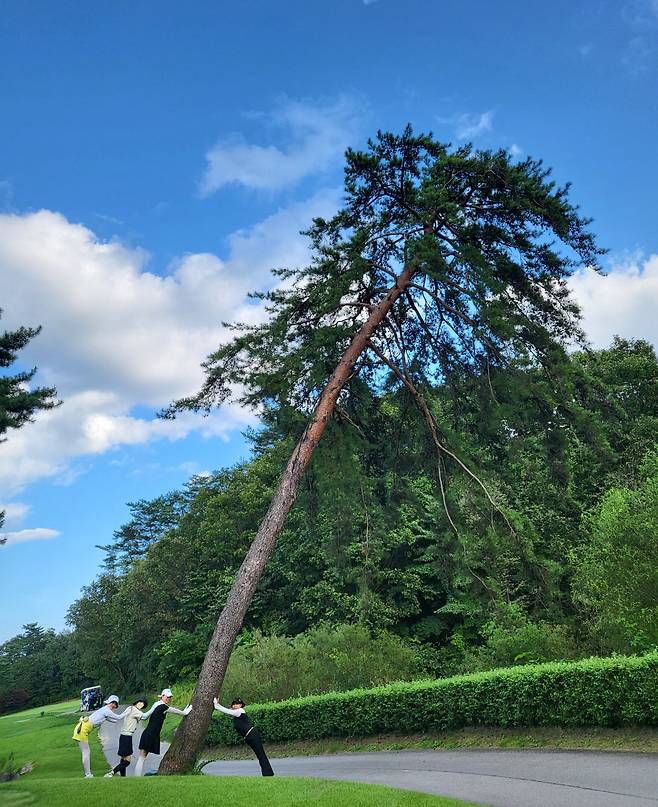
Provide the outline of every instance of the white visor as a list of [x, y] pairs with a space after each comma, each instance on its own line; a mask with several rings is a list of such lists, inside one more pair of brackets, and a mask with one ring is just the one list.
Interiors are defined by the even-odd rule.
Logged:
[[164, 688], [161, 693], [161, 697], [173, 697], [173, 693], [172, 693], [171, 689], [167, 688]]
[[103, 702], [106, 704], [110, 704], [108, 703], [115, 702], [118, 706], [119, 702], [119, 697], [116, 695], [111, 695]]

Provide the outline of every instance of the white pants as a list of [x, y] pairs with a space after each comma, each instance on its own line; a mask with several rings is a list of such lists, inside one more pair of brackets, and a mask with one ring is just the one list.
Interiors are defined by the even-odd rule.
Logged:
[[90, 763], [90, 748], [88, 742], [81, 741], [79, 742], [82, 758], [82, 762], [84, 771], [86, 775], [91, 774]]

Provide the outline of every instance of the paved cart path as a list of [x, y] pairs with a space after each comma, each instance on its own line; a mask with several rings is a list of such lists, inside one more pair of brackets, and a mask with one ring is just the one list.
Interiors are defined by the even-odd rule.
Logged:
[[[410, 751], [361, 753], [271, 759], [276, 776], [311, 776], [379, 784], [455, 797], [495, 807], [658, 807], [658, 755], [535, 750], [463, 750]], [[219, 776], [240, 775], [261, 775], [255, 759], [247, 761], [219, 761], [206, 764], [202, 773]]]
[[[120, 758], [117, 753], [119, 738], [122, 722], [112, 723], [106, 721], [99, 727], [99, 737], [106, 760], [113, 769], [118, 763]], [[161, 755], [149, 754], [144, 765], [144, 773], [157, 771], [164, 754], [169, 747], [169, 743], [161, 742]], [[127, 776], [134, 776], [135, 767], [139, 754], [139, 739], [146, 724], [138, 727], [133, 738], [133, 744], [134, 752], [131, 764], [127, 770]], [[94, 758], [92, 755], [92, 770], [96, 776], [107, 774], [107, 769], [99, 772], [97, 764], [94, 770]], [[122, 712], [126, 707], [121, 705], [117, 711]]]

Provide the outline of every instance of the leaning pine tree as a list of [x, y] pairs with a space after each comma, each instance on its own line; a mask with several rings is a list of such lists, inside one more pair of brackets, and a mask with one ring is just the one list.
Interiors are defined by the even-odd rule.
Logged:
[[437, 451], [439, 485], [445, 503], [445, 462], [453, 463], [480, 485], [504, 519], [504, 512], [475, 473], [441, 434], [440, 419], [424, 391], [455, 378], [491, 378], [498, 368], [542, 370], [546, 381], [532, 393], [547, 395], [547, 407], [557, 406], [564, 389], [565, 344], [582, 341], [577, 308], [569, 294], [567, 279], [578, 265], [596, 266], [600, 254], [586, 221], [568, 199], [568, 187], [557, 188], [540, 162], [528, 159], [515, 165], [507, 152], [474, 152], [468, 145], [453, 151], [430, 136], [415, 136], [408, 127], [401, 136], [379, 133], [366, 152], [347, 151], [344, 207], [330, 220], [316, 219], [309, 230], [313, 259], [305, 268], [276, 270], [281, 282], [275, 290], [257, 297], [265, 301], [269, 316], [262, 326], [233, 325], [234, 338], [207, 359], [205, 384], [197, 396], [175, 402], [164, 414], [170, 417], [183, 410], [208, 411], [235, 396], [243, 405], [256, 406], [267, 401], [308, 413], [308, 423], [289, 459], [267, 513], [238, 572], [211, 639], [194, 694], [192, 713], [183, 721], [161, 765], [161, 773], [181, 773], [192, 767], [211, 720], [213, 696], [219, 692], [234, 642], [310, 460], [329, 421], [355, 378], [374, 385], [387, 376], [406, 386], [426, 422]]

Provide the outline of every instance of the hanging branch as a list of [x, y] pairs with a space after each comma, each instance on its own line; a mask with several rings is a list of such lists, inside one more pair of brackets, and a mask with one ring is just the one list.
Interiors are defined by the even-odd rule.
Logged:
[[460, 458], [440, 441], [435, 420], [424, 398], [408, 376], [403, 373], [370, 339], [367, 346], [392, 371], [407, 388], [412, 395], [425, 420], [437, 449], [448, 455], [478, 484], [485, 494], [493, 509], [503, 517], [512, 534], [516, 534], [513, 527], [504, 512], [496, 503], [484, 482], [472, 471], [468, 468]]

